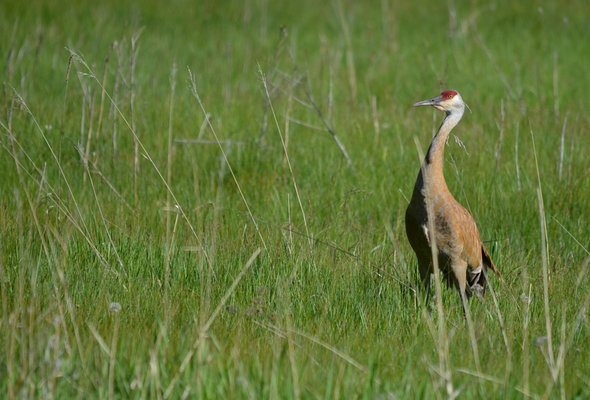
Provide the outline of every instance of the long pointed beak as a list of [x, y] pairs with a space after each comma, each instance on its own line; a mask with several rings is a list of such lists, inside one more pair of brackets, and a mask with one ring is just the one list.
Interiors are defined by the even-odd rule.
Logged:
[[437, 96], [437, 97], [430, 99], [417, 102], [413, 104], [414, 107], [423, 106], [432, 106], [438, 104], [441, 100], [440, 96]]

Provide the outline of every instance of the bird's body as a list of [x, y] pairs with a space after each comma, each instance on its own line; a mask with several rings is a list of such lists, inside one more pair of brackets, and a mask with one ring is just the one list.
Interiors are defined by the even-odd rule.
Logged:
[[429, 105], [446, 112], [446, 116], [431, 144], [417, 178], [411, 200], [405, 214], [406, 232], [410, 243], [417, 257], [420, 276], [428, 292], [429, 290], [430, 276], [433, 271], [433, 245], [436, 254], [439, 268], [449, 286], [455, 286], [459, 291], [463, 301], [473, 294], [483, 295], [486, 285], [486, 276], [484, 272], [489, 268], [498, 272], [482, 244], [475, 221], [468, 211], [456, 200], [447, 187], [443, 172], [444, 150], [447, 139], [452, 129], [460, 120], [464, 111], [464, 104], [459, 94], [454, 91], [445, 91], [439, 97], [414, 104], [418, 106]]

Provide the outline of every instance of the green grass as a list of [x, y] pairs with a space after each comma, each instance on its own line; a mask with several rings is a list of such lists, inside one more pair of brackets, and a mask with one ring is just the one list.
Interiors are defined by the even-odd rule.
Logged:
[[[590, 398], [589, 243], [588, 213], [590, 209], [589, 120], [590, 7], [586, 1], [521, 3], [434, 2], [428, 6], [412, 2], [260, 2], [170, 2], [90, 2], [76, 6], [57, 1], [34, 2], [4, 1], [0, 6], [2, 93], [0, 100], [0, 391], [5, 398], [356, 398], [446, 398], [453, 391], [465, 398]], [[443, 115], [409, 106], [444, 89], [457, 88], [471, 108], [455, 131], [466, 149], [450, 139], [446, 156], [446, 178], [457, 199], [472, 212], [504, 278], [490, 278], [498, 303], [491, 296], [469, 303], [475, 335], [469, 335], [456, 292], [443, 290], [444, 317], [421, 306], [415, 259], [405, 236], [403, 216], [420, 164], [416, 142], [424, 150]], [[351, 157], [350, 167], [323, 123], [331, 127]], [[209, 127], [195, 94], [212, 120]], [[136, 153], [133, 132], [141, 143]], [[183, 139], [207, 141], [188, 145]]]

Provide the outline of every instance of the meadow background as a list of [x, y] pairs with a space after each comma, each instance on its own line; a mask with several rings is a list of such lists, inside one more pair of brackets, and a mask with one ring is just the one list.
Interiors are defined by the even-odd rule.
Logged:
[[[590, 398], [589, 249], [590, 151], [590, 4], [586, 1], [438, 1], [266, 1], [21, 1], [3, 0], [0, 5], [0, 283], [0, 390], [3, 398], [354, 398], [377, 399], [426, 398]], [[414, 256], [405, 236], [403, 217], [424, 152], [443, 115], [433, 110], [410, 108], [413, 102], [434, 96], [445, 87], [459, 90], [470, 108], [447, 145], [445, 170], [449, 187], [474, 216], [503, 278], [493, 277], [485, 299], [470, 301], [471, 324], [465, 324], [456, 292], [443, 290], [444, 313], [428, 313], [421, 300]]]

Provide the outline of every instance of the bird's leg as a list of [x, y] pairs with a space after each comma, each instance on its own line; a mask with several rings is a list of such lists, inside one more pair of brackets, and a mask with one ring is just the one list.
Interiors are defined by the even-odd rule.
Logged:
[[431, 277], [431, 273], [430, 262], [419, 262], [419, 270], [422, 284], [424, 288], [425, 294], [425, 303], [429, 308], [430, 302], [430, 291]]
[[459, 291], [460, 296], [463, 308], [464, 316], [466, 319], [467, 315], [467, 304], [468, 296], [466, 291], [467, 285], [467, 263], [463, 261], [456, 261], [452, 263], [451, 268], [453, 272], [455, 278], [455, 282]]
[[431, 293], [430, 289], [431, 279], [431, 274], [427, 274], [427, 276], [423, 281], [424, 288], [425, 292], [425, 302], [426, 306], [430, 309], [430, 297]]
[[468, 305], [468, 299], [465, 290], [460, 290], [460, 295], [463, 311], [464, 317], [467, 321], [467, 317], [468, 311], [467, 309]]

